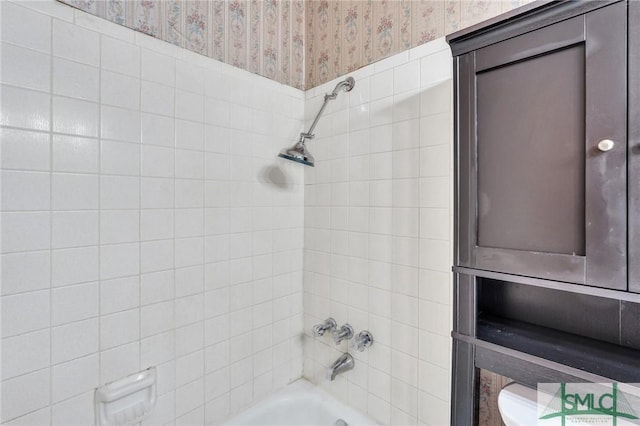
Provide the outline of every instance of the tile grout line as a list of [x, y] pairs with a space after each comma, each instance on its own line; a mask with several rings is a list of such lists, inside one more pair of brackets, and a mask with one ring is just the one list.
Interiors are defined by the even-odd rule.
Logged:
[[49, 36], [50, 74], [49, 103], [49, 131], [48, 135], [49, 147], [49, 185], [50, 195], [49, 218], [49, 224], [50, 228], [49, 233], [49, 302], [49, 338], [50, 342], [49, 355], [49, 423], [51, 425], [53, 421], [52, 403], [53, 399], [53, 349], [54, 345], [53, 332], [53, 225], [53, 195], [54, 191], [53, 182], [53, 96], [53, 80], [54, 76], [53, 65], [54, 56], [53, 47], [54, 34], [53, 30], [54, 18], [48, 17], [50, 28]]
[[[177, 129], [176, 109], [177, 79], [177, 70], [178, 58], [171, 58], [173, 70], [173, 81], [172, 90], [173, 94], [172, 117], [173, 128], [172, 141], [172, 185], [173, 189], [172, 210], [172, 242], [173, 246], [172, 285], [173, 290], [172, 299], [173, 321], [172, 328], [172, 338], [173, 342], [172, 353], [171, 367], [174, 382], [173, 387], [173, 422], [177, 416], [177, 389], [175, 385], [176, 367], [176, 349], [177, 339], [176, 316], [176, 295], [177, 291], [176, 284], [176, 194], [177, 187], [176, 182], [176, 161], [177, 147], [176, 143]], [[183, 56], [181, 54], [181, 61]]]
[[[417, 177], [418, 193], [417, 208], [417, 227], [418, 249], [418, 267], [421, 267], [422, 249], [421, 239], [422, 231], [422, 222], [421, 217], [422, 213], [421, 200], [422, 194], [420, 190], [420, 181], [422, 173], [421, 154], [423, 146], [420, 136], [422, 132], [421, 128], [422, 118], [422, 96], [420, 93], [417, 106], [417, 117], [416, 121], [418, 140], [418, 162]], [[416, 400], [414, 401], [416, 405], [416, 410], [415, 417], [417, 422], [419, 422], [420, 414], [420, 377], [421, 365], [419, 343], [418, 346], [416, 365], [417, 382], [416, 383]], [[421, 320], [424, 314], [420, 308], [420, 271], [418, 268], [418, 288], [416, 300], [418, 305], [417, 325], [416, 329], [417, 331], [418, 343], [420, 338]], [[422, 76], [422, 60], [416, 60], [420, 74], [420, 79]]]
[[[143, 159], [142, 146], [142, 103], [143, 81], [143, 48], [136, 45], [134, 45], [139, 55], [138, 63], [139, 67], [137, 75], [139, 83], [138, 115], [139, 119], [138, 140], [138, 159], [137, 163], [138, 177], [138, 271], [138, 277], [137, 281], [138, 287], [138, 302], [137, 306], [138, 314], [138, 337], [137, 341], [138, 355], [138, 363], [137, 368], [139, 371], [145, 368], [142, 361], [143, 351], [142, 338], [142, 312], [143, 308], [142, 297], [142, 277], [143, 273], [142, 264], [142, 249], [143, 245], [142, 234], [142, 166]], [[157, 369], [156, 371], [156, 393], [157, 391]]]
[[202, 269], [201, 276], [202, 283], [201, 287], [202, 301], [202, 349], [202, 381], [203, 403], [203, 420], [206, 425], [206, 408], [207, 404], [206, 391], [206, 333], [205, 329], [206, 319], [206, 287], [205, 280], [206, 234], [205, 230], [206, 224], [206, 203], [205, 199], [206, 187], [206, 165], [205, 142], [206, 103], [206, 74], [207, 70], [203, 69], [204, 77], [204, 83], [202, 101], [203, 114], [201, 127], [203, 132], [201, 141], [202, 169], [202, 224], [201, 234], [202, 236], [202, 252], [201, 265]]
[[[104, 384], [104, 376], [103, 378], [102, 333], [101, 326], [103, 321], [102, 314], [102, 285], [103, 281], [102, 272], [102, 243], [103, 239], [101, 225], [102, 227], [102, 175], [101, 171], [102, 167], [102, 149], [103, 143], [102, 114], [103, 110], [102, 99], [103, 94], [102, 87], [103, 68], [102, 55], [103, 34], [98, 33], [98, 120], [97, 124], [98, 146], [98, 209], [97, 213], [98, 227], [98, 304], [98, 317], [97, 332], [98, 338], [97, 342], [98, 350], [98, 385]], [[74, 11], [74, 22], [77, 15], [77, 11]]]

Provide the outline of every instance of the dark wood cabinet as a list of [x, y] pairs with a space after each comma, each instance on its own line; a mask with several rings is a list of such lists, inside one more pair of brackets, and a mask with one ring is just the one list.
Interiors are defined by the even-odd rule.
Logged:
[[468, 425], [477, 423], [478, 369], [487, 369], [534, 388], [539, 382], [640, 382], [640, 246], [640, 1], [537, 1], [514, 11], [448, 36], [453, 55], [455, 116], [455, 220], [452, 425]]
[[627, 290], [627, 165], [627, 4], [619, 2], [456, 56], [456, 73], [458, 184], [457, 250], [455, 258], [458, 266], [621, 290]]

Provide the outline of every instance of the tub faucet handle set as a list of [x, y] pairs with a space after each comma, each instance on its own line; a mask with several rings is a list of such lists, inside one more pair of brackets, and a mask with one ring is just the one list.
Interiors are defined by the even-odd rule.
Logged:
[[361, 331], [356, 335], [352, 326], [347, 323], [338, 328], [335, 320], [331, 316], [322, 323], [313, 326], [313, 334], [317, 337], [322, 337], [325, 333], [330, 332], [335, 344], [337, 345], [341, 344], [343, 340], [352, 340], [352, 348], [360, 352], [372, 345], [374, 340], [372, 334], [366, 330]]
[[[333, 318], [329, 317], [323, 323], [314, 325], [312, 330], [315, 337], [322, 337], [326, 332], [330, 332], [335, 344], [339, 345], [345, 340], [352, 340], [351, 347], [358, 352], [362, 352], [373, 344], [373, 336], [369, 331], [364, 330], [355, 335], [352, 325], [346, 323], [338, 328], [336, 322]], [[333, 381], [337, 375], [344, 373], [354, 368], [355, 362], [353, 356], [348, 353], [344, 353], [327, 369], [326, 376], [327, 380]]]

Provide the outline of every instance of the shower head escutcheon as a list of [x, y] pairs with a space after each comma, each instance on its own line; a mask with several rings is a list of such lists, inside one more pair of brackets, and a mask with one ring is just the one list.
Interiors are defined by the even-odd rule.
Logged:
[[328, 98], [332, 100], [336, 99], [338, 94], [341, 89], [346, 92], [350, 92], [353, 88], [355, 86], [355, 82], [354, 78], [349, 76], [344, 80], [338, 83], [330, 94], [325, 94], [325, 100]]
[[314, 167], [314, 158], [307, 149], [306, 144], [306, 139], [313, 139], [315, 135], [313, 132], [328, 102], [337, 98], [340, 90], [347, 92], [351, 91], [355, 85], [355, 81], [354, 78], [349, 76], [344, 80], [338, 83], [331, 93], [325, 94], [324, 98], [324, 102], [316, 116], [308, 131], [300, 133], [299, 139], [294, 146], [281, 150], [278, 157], [280, 157], [306, 165]]

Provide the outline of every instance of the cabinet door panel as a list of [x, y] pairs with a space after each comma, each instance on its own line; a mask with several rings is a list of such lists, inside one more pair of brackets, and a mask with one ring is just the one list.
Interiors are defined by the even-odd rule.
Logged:
[[584, 255], [585, 251], [585, 150], [584, 139], [584, 46], [581, 44], [496, 68], [476, 74], [477, 101], [478, 187], [478, 246], [551, 253]]
[[[457, 79], [459, 162], [457, 199], [459, 215], [457, 227], [459, 242], [457, 261], [463, 266], [617, 289], [626, 289], [626, 168], [626, 3], [617, 3], [575, 18], [507, 40], [459, 57]], [[604, 153], [596, 147], [601, 139], [615, 140], [614, 148]]]

